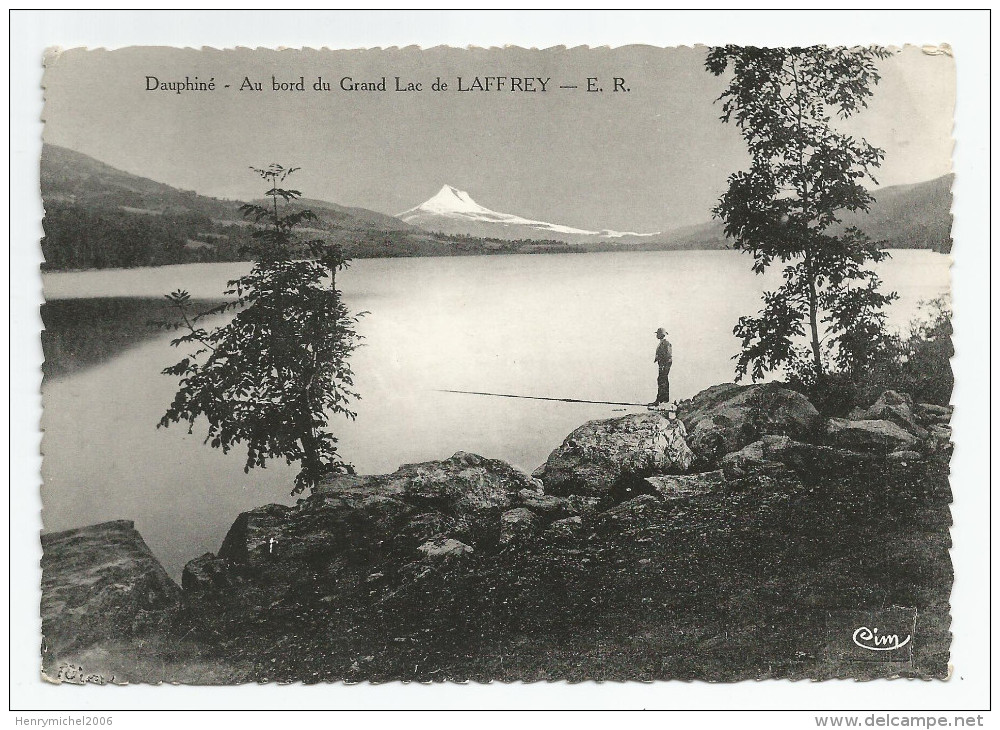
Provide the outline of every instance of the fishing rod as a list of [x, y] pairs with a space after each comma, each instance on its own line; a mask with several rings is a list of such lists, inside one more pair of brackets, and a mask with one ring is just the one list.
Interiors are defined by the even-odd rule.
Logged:
[[563, 398], [532, 396], [500, 393], [443, 389], [435, 389], [435, 392], [484, 396], [508, 398], [527, 399], [546, 401], [552, 401], [572, 403], [598, 404], [628, 406], [639, 407], [646, 407], [647, 404], [602, 401], [568, 398]]

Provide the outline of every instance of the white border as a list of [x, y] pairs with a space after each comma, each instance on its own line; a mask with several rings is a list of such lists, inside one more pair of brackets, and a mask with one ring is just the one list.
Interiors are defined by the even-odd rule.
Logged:
[[[990, 67], [988, 15], [956, 12], [879, 11], [487, 12], [354, 11], [350, 12], [139, 12], [15, 11], [11, 19], [11, 291], [11, 508], [11, 703], [14, 708], [62, 710], [134, 709], [531, 708], [772, 708], [810, 710], [960, 710], [985, 708], [989, 700], [988, 604], [989, 406], [985, 393], [989, 380], [989, 120], [987, 71]], [[798, 45], [813, 43], [951, 43], [957, 59], [958, 83], [954, 248], [956, 414], [953, 471], [954, 560], [957, 574], [953, 596], [953, 680], [932, 681], [790, 683], [783, 681], [716, 686], [703, 683], [419, 686], [415, 685], [300, 686], [75, 688], [47, 686], [38, 679], [39, 440], [40, 286], [38, 275], [41, 206], [37, 191], [41, 98], [41, 57], [44, 47], [159, 45], [362, 47], [404, 45], [549, 46], [649, 44], [660, 46], [722, 43]], [[810, 716], [766, 713], [746, 717], [689, 715], [684, 724], [712, 726], [716, 721], [773, 727], [816, 727]], [[257, 715], [239, 720], [253, 726], [308, 721], [304, 716], [281, 718]], [[199, 718], [178, 714], [156, 722], [186, 724]], [[199, 720], [228, 724], [236, 719], [207, 716]], [[341, 718], [318, 718], [325, 726]], [[456, 716], [445, 722], [469, 722]]]

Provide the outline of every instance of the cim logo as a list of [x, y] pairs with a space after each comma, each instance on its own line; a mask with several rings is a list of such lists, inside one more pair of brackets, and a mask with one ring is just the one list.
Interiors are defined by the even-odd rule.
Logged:
[[847, 661], [878, 663], [912, 663], [914, 646], [919, 643], [917, 613], [914, 607], [891, 606], [883, 608], [829, 612], [826, 616], [826, 643], [821, 651], [826, 660], [837, 663]]
[[853, 632], [852, 639], [855, 645], [870, 651], [894, 651], [908, 644], [912, 637], [908, 634], [901, 642], [898, 633], [880, 633], [877, 627], [870, 628], [862, 625]]

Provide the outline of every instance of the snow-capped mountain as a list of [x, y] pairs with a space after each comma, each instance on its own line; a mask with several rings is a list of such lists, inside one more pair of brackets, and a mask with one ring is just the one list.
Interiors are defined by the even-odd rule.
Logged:
[[468, 235], [481, 238], [554, 240], [570, 243], [591, 243], [617, 239], [640, 239], [658, 235], [608, 230], [594, 231], [524, 218], [516, 215], [494, 211], [476, 203], [468, 193], [446, 184], [438, 193], [424, 203], [398, 214], [398, 218], [409, 224], [431, 231], [455, 235]]

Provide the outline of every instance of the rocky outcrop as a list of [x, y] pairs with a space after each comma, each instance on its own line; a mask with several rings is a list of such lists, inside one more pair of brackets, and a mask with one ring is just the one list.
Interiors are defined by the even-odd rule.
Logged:
[[804, 476], [830, 475], [845, 472], [865, 464], [866, 456], [852, 451], [794, 441], [786, 436], [765, 436], [761, 440], [748, 445], [739, 451], [729, 454], [722, 459], [722, 471], [727, 479], [736, 479], [758, 474], [778, 475], [790, 470]]
[[815, 433], [822, 420], [817, 410], [804, 395], [776, 383], [745, 386], [730, 384], [714, 386], [701, 392], [689, 401], [680, 404], [680, 414], [689, 434], [688, 442], [699, 462], [707, 466], [716, 466], [726, 454], [737, 451], [766, 435], [784, 435], [794, 439], [808, 439]]
[[833, 418], [827, 421], [825, 431], [825, 440], [833, 445], [850, 449], [883, 453], [904, 449], [908, 449], [917, 443], [918, 437], [892, 421], [882, 420], [866, 420], [852, 421], [847, 419]]
[[[267, 586], [268, 601], [278, 600], [292, 587], [332, 581], [343, 584], [360, 581], [387, 566], [401, 570], [409, 561], [457, 557], [484, 546], [497, 546], [501, 535], [501, 513], [521, 504], [519, 493], [541, 496], [535, 480], [504, 462], [460, 451], [448, 459], [407, 465], [387, 475], [348, 475], [331, 477], [295, 506], [272, 504], [238, 515], [216, 556], [210, 553], [193, 560], [185, 567], [183, 584], [186, 594], [210, 600], [229, 590], [236, 595], [252, 586]], [[587, 505], [568, 501], [551, 507], [558, 516], [584, 509]]]
[[519, 491], [538, 487], [532, 478], [503, 462], [460, 451], [446, 460], [404, 465], [391, 475], [333, 476], [296, 506], [272, 504], [241, 514], [228, 533], [217, 556], [237, 566], [261, 567], [278, 563], [324, 563], [340, 555], [353, 562], [366, 561], [393, 549], [408, 551], [442, 533], [467, 537], [478, 514], [496, 513], [511, 507]]
[[572, 432], [533, 475], [544, 483], [546, 493], [561, 496], [569, 495], [606, 496], [624, 480], [638, 479], [657, 474], [686, 471], [691, 466], [693, 455], [685, 440], [686, 432], [682, 422], [670, 419], [659, 411], [640, 414], [632, 414], [614, 419], [591, 421]]
[[219, 558], [226, 559], [235, 565], [258, 568], [279, 563], [321, 561], [340, 555], [361, 559], [384, 542], [386, 535], [392, 534], [396, 525], [412, 513], [414, 508], [400, 500], [378, 494], [351, 500], [315, 493], [295, 507], [273, 504], [241, 514], [230, 529], [219, 552]]
[[42, 535], [42, 592], [41, 607], [42, 629], [46, 646], [50, 653], [76, 649], [104, 640], [121, 640], [156, 628], [170, 622], [179, 606], [181, 592], [150, 551], [130, 520], [118, 520], [81, 528]]
[[537, 484], [527, 475], [504, 462], [465, 452], [458, 452], [446, 460], [404, 465], [392, 474], [382, 475], [333, 477], [316, 487], [315, 494], [338, 497], [349, 505], [375, 496], [399, 500], [418, 509], [432, 509], [455, 516], [490, 508], [505, 509], [511, 507], [513, 495], [522, 489], [537, 489]]

